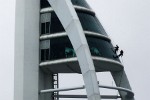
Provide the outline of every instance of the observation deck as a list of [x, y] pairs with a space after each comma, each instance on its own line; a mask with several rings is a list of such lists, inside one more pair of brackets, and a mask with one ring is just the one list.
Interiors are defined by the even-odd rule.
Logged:
[[[40, 67], [47, 72], [56, 73], [81, 73], [81, 72], [76, 56], [75, 52], [71, 43], [59, 19], [56, 15], [54, 11], [48, 3], [43, 3], [47, 1], [46, 0], [43, 2], [41, 2], [41, 12], [40, 10], [41, 16], [41, 27], [40, 44], [40, 48], [41, 60]], [[118, 58], [114, 58], [115, 54], [113, 48], [114, 48], [112, 44], [111, 45], [111, 40], [106, 33], [103, 27], [95, 15], [95, 13], [88, 5], [84, 0], [79, 1], [77, 0], [71, 0], [73, 4], [78, 16], [84, 31], [90, 50], [95, 67], [95, 68], [97, 72], [106, 71], [119, 71], [123, 69], [123, 65], [120, 62]]]

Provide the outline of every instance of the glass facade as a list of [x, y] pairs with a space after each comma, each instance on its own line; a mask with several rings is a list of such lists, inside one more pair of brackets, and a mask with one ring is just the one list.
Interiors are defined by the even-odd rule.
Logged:
[[72, 4], [74, 5], [81, 6], [87, 8], [91, 9], [90, 8], [90, 7], [85, 0], [71, 0]]
[[[63, 32], [65, 31], [60, 21], [54, 12], [50, 12], [52, 13], [46, 13], [41, 15], [41, 34], [49, 32], [49, 34], [60, 33], [58, 32]], [[108, 36], [107, 35], [105, 31], [100, 23], [95, 16], [92, 15], [84, 12], [78, 12], [77, 10], [77, 14], [79, 18], [79, 19], [84, 30], [87, 31], [95, 32], [100, 34], [104, 35]], [[50, 15], [49, 16], [49, 20], [47, 20], [47, 17], [42, 17], [45, 16], [43, 15], [48, 16], [48, 14], [52, 14]], [[44, 31], [48, 30], [47, 31], [47, 32]]]
[[77, 10], [77, 14], [79, 18], [79, 19], [84, 30], [98, 33], [105, 35], [107, 35], [102, 26], [95, 16], [91, 15], [87, 13], [79, 12]]
[[[42, 40], [40, 43], [40, 47], [41, 61], [54, 60], [66, 58], [76, 57], [75, 51], [74, 50], [68, 37], [67, 36], [65, 37], [54, 38], [47, 40]], [[113, 47], [111, 43], [108, 40], [101, 38], [96, 37], [91, 35], [92, 36], [86, 36], [87, 40], [90, 50], [92, 56], [103, 57], [116, 60], [119, 61], [118, 59], [113, 57], [117, 55], [113, 52]], [[41, 35], [50, 34], [60, 34], [65, 31], [60, 21], [54, 12], [50, 12], [48, 13], [42, 13], [41, 16]], [[88, 13], [88, 11], [81, 11], [79, 9], [76, 11], [82, 26], [84, 31], [97, 32], [95, 33], [101, 34], [107, 36], [107, 35], [103, 27], [94, 14]], [[86, 2], [84, 1], [86, 0], [71, 0], [74, 5], [76, 5], [88, 8], [90, 9], [90, 8]], [[41, 0], [41, 8], [49, 7], [50, 6], [47, 1], [48, 0]]]
[[[41, 61], [52, 60], [61, 59], [65, 58], [76, 57], [75, 51], [74, 50], [68, 37], [63, 37], [59, 38], [55, 38], [48, 40], [45, 41], [49, 42], [50, 43], [43, 43], [46, 42], [44, 41], [46, 40], [41, 41], [41, 47], [46, 49], [41, 49]], [[112, 49], [113, 49], [113, 47], [108, 41], [94, 37], [87, 36], [87, 41], [90, 49], [91, 55], [99, 57], [103, 57], [107, 58], [114, 59], [113, 57], [115, 54]], [[44, 59], [43, 55], [46, 55]], [[117, 60], [116, 58], [115, 60]], [[45, 54], [46, 53], [48, 54]]]

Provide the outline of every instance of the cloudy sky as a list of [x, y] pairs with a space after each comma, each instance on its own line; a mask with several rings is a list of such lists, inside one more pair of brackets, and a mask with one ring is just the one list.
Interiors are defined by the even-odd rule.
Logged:
[[[87, 0], [90, 4], [92, 8], [96, 13], [99, 19], [112, 40], [113, 44], [117, 44], [119, 45], [121, 49], [123, 49], [125, 53], [122, 59], [128, 78], [131, 84], [132, 88], [135, 93], [135, 96], [136, 100], [146, 100], [149, 98], [150, 80], [150, 25], [150, 9], [149, 4], [150, 6], [150, 0]], [[15, 0], [0, 0], [0, 91], [1, 89], [0, 94], [1, 100], [13, 100], [13, 81], [14, 53], [14, 33], [15, 11]], [[99, 76], [99, 80], [103, 79], [106, 80], [100, 76]]]

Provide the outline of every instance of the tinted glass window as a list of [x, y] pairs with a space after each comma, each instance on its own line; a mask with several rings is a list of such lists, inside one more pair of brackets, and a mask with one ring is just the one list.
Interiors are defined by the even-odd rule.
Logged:
[[99, 56], [108, 58], [112, 58], [113, 60], [113, 55], [115, 55], [113, 51], [113, 46], [107, 41], [93, 37], [87, 37], [87, 39], [90, 49], [92, 55], [95, 56]]
[[[43, 47], [47, 49], [48, 47], [47, 48], [46, 44], [50, 47], [49, 48], [50, 53], [45, 53], [49, 55], [49, 57], [45, 58], [45, 59], [49, 58], [47, 59], [52, 60], [66, 58], [75, 57], [76, 55], [68, 37], [60, 37], [62, 38], [58, 38], [50, 39], [50, 46], [49, 43], [45, 43], [43, 41], [43, 45], [45, 45], [45, 47]], [[108, 41], [100, 39], [93, 37], [89, 37], [88, 35], [87, 39], [90, 49], [91, 53], [93, 56], [104, 57], [112, 59], [114, 59], [113, 55], [114, 57], [115, 55], [115, 53], [113, 51], [113, 47]], [[44, 51], [41, 51], [41, 55], [42, 53]], [[119, 60], [117, 59], [115, 59], [115, 60]]]
[[51, 33], [64, 32], [65, 31], [60, 21], [54, 12], [52, 12], [51, 15], [51, 31], [50, 29]]
[[49, 53], [49, 49], [41, 49], [41, 61], [45, 61], [50, 60], [49, 57], [50, 57]]
[[42, 23], [41, 26], [41, 34], [45, 34], [45, 23]]
[[46, 22], [46, 33], [50, 33], [50, 22]]
[[[46, 24], [44, 27], [43, 23], [42, 24], [41, 31], [42, 29], [42, 34], [46, 33], [44, 32], [48, 33], [52, 33], [51, 34], [60, 32], [64, 32], [65, 31], [60, 21], [54, 12], [50, 13], [52, 14], [46, 13], [48, 14], [42, 14], [41, 17], [41, 22], [43, 22], [45, 22]], [[105, 35], [107, 35], [102, 26], [96, 17], [86, 13], [78, 12], [77, 12], [79, 19], [84, 30], [89, 31], [95, 32]], [[46, 30], [45, 28], [46, 26]]]
[[45, 55], [44, 51], [46, 50], [42, 49], [41, 50], [41, 61], [45, 61], [45, 58], [44, 60], [45, 57], [44, 58]]
[[51, 59], [58, 59], [62, 58], [75, 57], [75, 53], [71, 44], [68, 38], [69, 37], [65, 37], [63, 38], [51, 39], [50, 42], [51, 50], [50, 48], [51, 53], [50, 56], [51, 54]]
[[84, 30], [89, 31], [96, 32], [101, 34], [106, 35], [106, 33], [103, 28], [99, 21], [96, 19], [96, 17], [89, 14], [78, 12], [77, 13], [77, 14], [81, 23]]
[[47, 0], [40, 0], [41, 9], [42, 8], [50, 7], [50, 5]]
[[84, 0], [71, 0], [72, 4], [75, 5], [82, 6], [88, 8], [90, 8], [86, 1]]

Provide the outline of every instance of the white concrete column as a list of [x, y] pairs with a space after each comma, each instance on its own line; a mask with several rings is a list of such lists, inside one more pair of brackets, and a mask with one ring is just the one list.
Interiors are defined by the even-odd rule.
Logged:
[[16, 14], [15, 33], [15, 52], [14, 79], [14, 100], [38, 100], [38, 81], [39, 63], [39, 20], [40, 4], [40, 0], [16, 0]]

